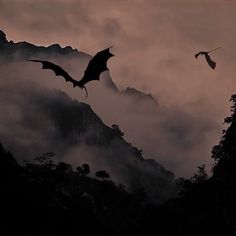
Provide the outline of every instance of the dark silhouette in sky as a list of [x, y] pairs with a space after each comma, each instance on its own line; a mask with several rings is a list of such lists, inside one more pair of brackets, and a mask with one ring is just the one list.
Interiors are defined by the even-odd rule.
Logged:
[[100, 74], [104, 71], [108, 70], [107, 66], [107, 62], [110, 57], [115, 56], [109, 52], [110, 47], [101, 51], [100, 51], [90, 60], [82, 78], [80, 81], [75, 80], [63, 69], [59, 66], [53, 63], [48, 61], [38, 60], [29, 60], [27, 61], [39, 62], [43, 65], [42, 69], [50, 69], [54, 71], [56, 75], [57, 76], [61, 76], [65, 78], [66, 82], [71, 82], [73, 85], [73, 87], [79, 86], [81, 89], [85, 89], [86, 93], [86, 99], [88, 95], [88, 93], [85, 84], [93, 80], [99, 80]]
[[206, 52], [205, 51], [201, 51], [196, 54], [195, 53], [195, 58], [197, 59], [199, 55], [204, 55], [205, 57], [207, 62], [212, 69], [215, 69], [216, 66], [216, 62], [213, 61], [208, 54], [220, 48], [221, 47], [218, 47], [214, 49]]

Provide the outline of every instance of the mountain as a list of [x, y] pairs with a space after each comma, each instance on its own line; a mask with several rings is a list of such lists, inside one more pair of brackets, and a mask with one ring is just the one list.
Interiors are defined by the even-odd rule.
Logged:
[[[53, 162], [51, 153], [46, 153], [29, 162], [24, 166], [20, 166], [11, 153], [0, 144], [0, 205], [2, 217], [0, 231], [5, 235], [19, 234], [28, 235], [54, 235], [75, 234], [98, 235], [118, 235], [128, 233], [132, 235], [193, 235], [235, 235], [235, 157], [234, 153], [235, 147], [235, 134], [236, 94], [232, 98], [234, 103], [232, 116], [226, 119], [229, 126], [219, 144], [213, 148], [212, 156], [216, 161], [212, 177], [208, 177], [203, 166], [199, 167], [197, 173], [190, 179], [178, 179], [179, 192], [177, 197], [156, 205], [149, 202], [146, 193], [140, 189], [132, 193], [127, 192], [122, 185], [115, 185], [111, 180], [99, 180], [91, 178], [89, 165], [83, 165], [73, 169], [67, 162]], [[116, 133], [119, 139], [122, 134], [115, 125]], [[150, 163], [160, 166], [151, 160], [146, 160], [144, 164]]]
[[[32, 77], [32, 71], [28, 72], [32, 66], [22, 61], [24, 57], [25, 46], [20, 45], [22, 57], [13, 52], [8, 54], [7, 48], [11, 44], [14, 49], [15, 43], [6, 41], [6, 36], [2, 32], [0, 36], [1, 48], [0, 53], [2, 61], [0, 65], [1, 74], [0, 87], [0, 140], [10, 152], [0, 144], [0, 203], [1, 213], [0, 231], [2, 235], [70, 235], [75, 234], [98, 235], [119, 235], [123, 234], [138, 235], [232, 235], [236, 234], [236, 196], [235, 192], [236, 178], [235, 144], [236, 122], [236, 95], [232, 96], [232, 115], [224, 120], [228, 125], [218, 145], [213, 148], [212, 155], [215, 162], [212, 176], [208, 178], [204, 166], [199, 166], [196, 174], [190, 179], [177, 179], [178, 195], [176, 196], [174, 175], [153, 159], [144, 159], [142, 150], [126, 141], [124, 133], [116, 123], [108, 127], [88, 104], [79, 101], [58, 89], [53, 89], [43, 85], [44, 73]], [[139, 97], [140, 93], [130, 88], [127, 94], [122, 95], [130, 97], [129, 93]], [[136, 112], [140, 110], [141, 101], [136, 107], [130, 107]], [[145, 101], [150, 101], [151, 97], [144, 94]], [[108, 102], [101, 105], [108, 106], [111, 101], [106, 98]], [[46, 50], [45, 57], [50, 57]], [[195, 135], [193, 142], [198, 142]], [[175, 112], [174, 121], [178, 118]], [[30, 47], [27, 43], [23, 43], [26, 47]], [[5, 60], [7, 57], [15, 60]], [[175, 127], [179, 128], [178, 121]], [[132, 105], [138, 100], [134, 99]], [[56, 53], [54, 58], [60, 54]]]
[[[67, 56], [68, 57], [84, 57], [89, 61], [92, 57], [85, 53], [72, 48], [71, 46], [67, 46], [63, 48], [58, 44], [53, 44], [47, 47], [41, 46], [37, 46], [28, 42], [22, 41], [24, 42], [20, 42], [14, 43], [12, 40], [8, 41], [5, 33], [0, 30], [0, 48], [1, 52], [0, 59], [7, 61], [37, 58], [41, 58], [42, 60], [49, 57]], [[128, 87], [123, 91], [120, 92], [124, 94], [142, 100], [149, 99], [155, 103], [157, 102], [154, 99], [151, 94], [146, 94], [136, 89]], [[105, 80], [105, 85], [109, 88], [116, 92], [120, 91], [112, 80], [110, 76], [104, 78]]]
[[[63, 48], [58, 44], [53, 44], [47, 47], [41, 46], [37, 46], [28, 42], [22, 41], [24, 42], [18, 42], [16, 43], [12, 41], [8, 41], [4, 32], [0, 30], [0, 49], [1, 53], [0, 57], [0, 61], [6, 62], [7, 61], [13, 61], [30, 59], [35, 58], [45, 60], [45, 58], [65, 57], [65, 56], [73, 58], [82, 58], [88, 61], [92, 58], [91, 56], [85, 53], [79, 51], [69, 46], [67, 46]], [[110, 76], [105, 76], [103, 80], [104, 84], [111, 89], [115, 91], [117, 91], [118, 90], [116, 86], [113, 82]]]
[[[144, 191], [149, 197], [151, 201], [160, 202], [165, 200], [175, 195], [175, 181], [173, 173], [167, 170], [157, 162], [144, 159], [141, 151], [123, 138], [123, 134], [118, 125], [107, 127], [103, 122], [91, 108], [88, 104], [80, 102], [71, 98], [65, 93], [57, 89], [51, 89], [44, 87], [37, 80], [33, 81], [26, 79], [31, 76], [25, 68], [24, 59], [39, 57], [43, 58], [60, 57], [65, 55], [73, 57], [80, 57], [81, 53], [69, 47], [62, 48], [58, 45], [46, 47], [39, 47], [26, 42], [16, 43], [7, 41], [5, 34], [1, 31], [0, 38], [0, 55], [2, 61], [1, 70], [2, 71], [0, 87], [0, 105], [2, 112], [0, 119], [0, 138], [5, 145], [9, 148], [21, 163], [25, 160], [30, 160], [41, 153], [48, 152], [52, 152], [56, 154], [57, 160], [65, 161], [69, 162], [75, 166], [85, 162], [95, 169], [106, 170], [110, 175], [112, 180], [118, 183], [124, 184], [129, 191]], [[86, 60], [90, 57], [85, 54]]]
[[123, 94], [129, 96], [133, 97], [135, 99], [140, 102], [145, 102], [147, 101], [152, 103], [157, 106], [158, 106], [158, 103], [157, 102], [150, 93], [148, 94], [142, 92], [134, 88], [127, 87], [126, 89], [122, 91]]
[[73, 48], [69, 46], [63, 48], [58, 44], [53, 44], [47, 47], [41, 46], [37, 46], [33, 44], [24, 41], [15, 43], [11, 40], [12, 41], [8, 41], [4, 32], [0, 30], [0, 38], [1, 56], [4, 56], [4, 59], [24, 59], [29, 58], [33, 56], [38, 56], [44, 54], [51, 54], [72, 55], [76, 55], [78, 52], [78, 50]]

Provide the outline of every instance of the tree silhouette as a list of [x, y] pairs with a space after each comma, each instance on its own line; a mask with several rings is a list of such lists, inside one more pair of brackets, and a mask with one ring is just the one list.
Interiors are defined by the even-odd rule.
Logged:
[[96, 175], [98, 178], [102, 178], [103, 180], [108, 179], [110, 178], [109, 174], [104, 170], [100, 171], [98, 171], [97, 170]]
[[42, 167], [49, 169], [51, 169], [55, 167], [55, 164], [53, 160], [51, 159], [56, 155], [52, 152], [46, 152], [48, 153], [43, 153], [43, 154], [34, 158], [35, 161], [39, 163]]
[[[206, 235], [236, 235], [235, 227], [236, 223], [236, 193], [235, 189], [236, 183], [236, 94], [230, 99], [233, 103], [231, 116], [224, 120], [229, 126], [224, 132], [219, 144], [212, 149], [212, 157], [216, 161], [212, 177], [208, 177], [204, 165], [199, 166], [192, 178], [188, 179], [181, 178], [176, 181], [179, 188], [179, 195], [173, 199], [154, 205], [150, 200], [150, 196], [145, 194], [145, 189], [138, 189], [128, 192], [121, 186], [117, 185], [111, 181], [99, 181], [88, 176], [90, 169], [89, 164], [84, 164], [73, 170], [72, 166], [64, 162], [55, 163], [51, 158], [55, 155], [51, 153], [45, 153], [35, 158], [34, 162], [21, 166], [17, 163], [13, 156], [0, 145], [0, 182], [1, 186], [0, 203], [1, 214], [4, 216], [0, 223], [0, 231], [5, 235], [14, 235], [18, 234], [27, 236], [34, 235], [38, 236], [45, 235], [77, 235], [81, 234], [94, 235], [119, 235], [123, 234], [138, 235], [189, 235], [193, 236]], [[96, 177], [104, 180], [109, 179], [109, 174], [104, 170], [96, 171]], [[142, 151], [133, 149], [137, 154]]]
[[192, 178], [191, 177], [192, 182], [197, 183], [199, 183], [205, 181], [208, 177], [207, 173], [205, 169], [205, 164], [202, 165], [197, 167], [198, 168], [197, 173], [194, 174]]
[[228, 129], [227, 130], [223, 130], [223, 135], [218, 145], [215, 145], [212, 150], [212, 157], [216, 162], [223, 158], [227, 158], [227, 156], [231, 156], [236, 154], [235, 144], [236, 144], [235, 140], [236, 138], [235, 130], [236, 128], [236, 95], [232, 95], [230, 100], [233, 104], [231, 107], [231, 116], [225, 118], [224, 122], [229, 125]]
[[77, 170], [77, 174], [80, 176], [84, 176], [83, 177], [88, 175], [90, 172], [90, 166], [89, 165], [85, 163], [86, 164], [81, 165], [83, 166], [79, 166], [75, 169]]
[[71, 173], [73, 169], [71, 165], [67, 163], [63, 162], [59, 162], [56, 166], [56, 171], [57, 171], [61, 173], [67, 174]]
[[114, 124], [111, 126], [114, 131], [117, 135], [122, 137], [123, 135], [124, 137], [124, 133], [120, 130], [119, 125], [115, 124]]

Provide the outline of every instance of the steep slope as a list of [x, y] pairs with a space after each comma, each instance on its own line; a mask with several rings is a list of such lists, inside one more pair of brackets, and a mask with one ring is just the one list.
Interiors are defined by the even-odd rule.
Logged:
[[[42, 90], [31, 86], [30, 88], [22, 85], [22, 88], [15, 91], [13, 96], [9, 99], [4, 96], [4, 91], [0, 89], [0, 103], [3, 112], [5, 108], [5, 117], [0, 116], [1, 128], [1, 132], [0, 137], [7, 145], [21, 160], [34, 157], [42, 152], [52, 151], [61, 159], [68, 160], [75, 164], [79, 164], [84, 161], [88, 163], [93, 167], [107, 170], [116, 182], [125, 184], [131, 190], [142, 188], [146, 189], [152, 199], [163, 200], [168, 198], [174, 194], [174, 175], [155, 162], [146, 161], [139, 150], [127, 142], [122, 138], [122, 134], [116, 127], [110, 128], [104, 124], [101, 120], [92, 110], [89, 105], [71, 99], [66, 94], [56, 90], [52, 91]], [[17, 111], [18, 115], [14, 116], [11, 112], [7, 115], [10, 109]], [[19, 101], [20, 94], [24, 94], [23, 101]], [[6, 125], [10, 126], [7, 130], [3, 130]]]
[[[181, 180], [182, 184], [178, 198], [172, 199], [158, 206], [146, 202], [146, 196], [141, 192], [129, 193], [124, 190], [122, 186], [117, 186], [110, 181], [99, 181], [87, 176], [89, 172], [82, 172], [80, 167], [75, 170], [68, 164], [63, 162], [56, 163], [50, 160], [50, 155], [45, 154], [36, 158], [35, 162], [27, 163], [25, 167], [19, 166], [11, 153], [5, 150], [0, 143], [0, 181], [1, 185], [0, 204], [2, 219], [0, 225], [0, 232], [6, 235], [18, 234], [31, 235], [85, 234], [90, 235], [119, 235], [125, 233], [136, 235], [154, 235], [158, 234], [169, 235], [231, 235], [235, 235], [235, 207], [235, 184], [229, 176], [234, 176], [233, 170], [235, 166], [231, 167], [221, 164], [233, 157], [223, 160], [216, 165], [213, 177], [207, 178], [203, 169], [199, 168], [193, 179]], [[235, 143], [231, 142], [228, 148], [233, 149]], [[226, 135], [226, 140], [231, 137]]]
[[6, 64], [1, 66], [2, 70], [2, 79], [0, 85], [0, 106], [1, 110], [0, 121], [0, 138], [4, 144], [8, 147], [19, 160], [31, 159], [40, 154], [46, 152], [54, 152], [58, 160], [64, 160], [71, 163], [75, 166], [79, 165], [84, 162], [89, 164], [94, 169], [106, 170], [114, 181], [125, 185], [128, 190], [134, 191], [138, 189], [144, 189], [152, 200], [158, 202], [167, 199], [175, 194], [175, 190], [174, 175], [155, 162], [147, 161], [142, 157], [142, 152], [124, 140], [118, 126], [107, 127], [98, 116], [93, 111], [90, 106], [72, 99], [66, 94], [57, 90], [52, 90], [40, 87], [38, 83], [30, 83], [14, 73], [10, 75], [7, 72], [13, 68], [11, 64]]

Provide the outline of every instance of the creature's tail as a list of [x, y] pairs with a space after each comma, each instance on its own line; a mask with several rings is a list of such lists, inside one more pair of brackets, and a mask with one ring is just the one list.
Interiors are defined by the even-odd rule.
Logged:
[[83, 84], [80, 83], [80, 81], [76, 81], [76, 83], [73, 83], [73, 87], [79, 86], [78, 87], [85, 90], [86, 94], [86, 100], [88, 96], [88, 92], [86, 88]]
[[210, 53], [216, 50], [221, 48], [222, 47], [218, 47], [214, 49], [207, 52], [208, 53]]
[[83, 89], [85, 89], [86, 95], [86, 100], [88, 96], [88, 92], [85, 86], [80, 87]]

